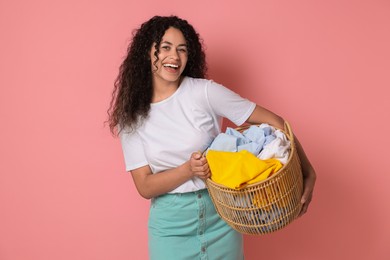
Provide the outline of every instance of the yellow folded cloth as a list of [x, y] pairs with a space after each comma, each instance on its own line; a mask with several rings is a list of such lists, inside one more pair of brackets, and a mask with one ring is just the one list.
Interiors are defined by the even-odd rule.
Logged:
[[261, 160], [251, 153], [245, 150], [237, 152], [230, 152], [210, 150], [205, 154], [211, 171], [211, 179], [215, 182], [233, 189], [239, 190], [250, 184], [256, 183], [264, 180], [277, 171], [283, 166], [279, 160], [273, 159]]

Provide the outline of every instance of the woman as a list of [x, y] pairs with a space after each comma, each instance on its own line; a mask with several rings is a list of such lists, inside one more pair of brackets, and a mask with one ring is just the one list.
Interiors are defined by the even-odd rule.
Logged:
[[[111, 131], [120, 135], [127, 171], [131, 172], [136, 187], [141, 196], [147, 199], [152, 199], [148, 224], [149, 240], [149, 254], [151, 259], [243, 259], [242, 236], [219, 218], [212, 204], [205, 186], [204, 180], [210, 177], [210, 171], [206, 160], [201, 154], [220, 132], [222, 117], [228, 118], [237, 125], [245, 123], [257, 124], [265, 122], [280, 128], [284, 127], [284, 119], [210, 80], [205, 80], [206, 70], [205, 56], [198, 34], [188, 22], [175, 16], [163, 17], [156, 16], [146, 22], [134, 33], [132, 42], [129, 47], [127, 56], [121, 65], [109, 111], [109, 120]], [[302, 199], [303, 206], [301, 214], [305, 213], [310, 202], [316, 177], [315, 172], [298, 142], [297, 150], [301, 159], [305, 180], [305, 187]]]

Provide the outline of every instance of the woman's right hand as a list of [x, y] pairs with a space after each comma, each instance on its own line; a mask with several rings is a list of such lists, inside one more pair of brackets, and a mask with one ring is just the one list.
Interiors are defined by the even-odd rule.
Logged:
[[193, 152], [190, 159], [190, 169], [193, 175], [202, 179], [205, 180], [211, 176], [211, 174], [208, 163], [207, 162], [206, 157], [205, 157], [199, 152]]
[[138, 168], [131, 171], [132, 176], [137, 189], [141, 196], [147, 199], [159, 196], [171, 191], [195, 176], [205, 180], [210, 177], [210, 173], [209, 166], [205, 157], [199, 152], [193, 152], [190, 159], [178, 167], [170, 169], [153, 174], [149, 164]]

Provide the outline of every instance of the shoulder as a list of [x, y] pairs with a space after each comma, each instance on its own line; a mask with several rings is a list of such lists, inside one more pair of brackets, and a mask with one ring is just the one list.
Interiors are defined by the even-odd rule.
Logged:
[[212, 89], [222, 87], [221, 85], [210, 79], [186, 77], [182, 82], [182, 86], [185, 91], [186, 92], [191, 94], [192, 95], [206, 95], [206, 97], [209, 90], [210, 89]]
[[205, 87], [213, 82], [212, 80], [201, 78], [199, 78], [185, 77], [183, 81], [183, 86], [186, 86], [188, 88], [194, 88], [194, 87], [198, 88]]
[[181, 96], [187, 96], [191, 98], [199, 98], [205, 95], [207, 87], [209, 84], [210, 80], [199, 78], [197, 78], [185, 77], [180, 85], [181, 91], [180, 90]]
[[176, 101], [181, 104], [187, 107], [198, 108], [209, 108], [208, 94], [208, 90], [209, 86], [213, 82], [210, 80], [201, 78], [197, 78], [185, 77], [182, 82], [179, 88], [180, 89], [179, 93], [176, 97]]

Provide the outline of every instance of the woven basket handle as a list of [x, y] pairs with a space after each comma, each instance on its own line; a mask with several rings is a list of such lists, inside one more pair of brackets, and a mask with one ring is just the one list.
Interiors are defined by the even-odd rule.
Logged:
[[284, 121], [284, 125], [285, 135], [286, 133], [289, 137], [291, 144], [292, 148], [295, 148], [294, 134], [293, 133], [289, 123], [286, 121]]

